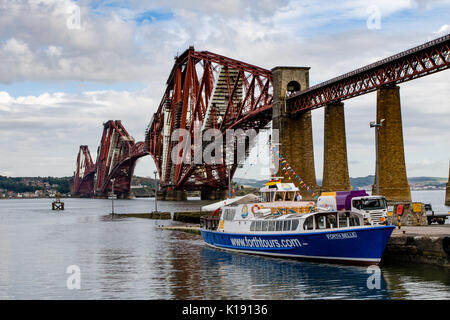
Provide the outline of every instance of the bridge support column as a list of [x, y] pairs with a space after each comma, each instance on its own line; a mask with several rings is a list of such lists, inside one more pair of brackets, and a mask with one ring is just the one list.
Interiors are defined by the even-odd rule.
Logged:
[[[377, 90], [377, 124], [381, 119], [385, 119], [378, 132], [378, 145], [379, 165], [376, 169], [379, 174], [379, 194], [385, 196], [388, 201], [405, 202], [411, 202], [411, 196], [410, 187], [408, 183], [405, 162], [401, 112], [399, 86], [386, 86]], [[372, 194], [376, 194], [376, 180], [372, 189]]]
[[[286, 108], [286, 96], [288, 92], [298, 91], [303, 90], [309, 87], [309, 67], [276, 67], [272, 69], [273, 81], [273, 129], [278, 131], [280, 152], [292, 168], [304, 182], [308, 186], [316, 193], [318, 190], [315, 172], [313, 143], [311, 113], [310, 111], [291, 114]], [[303, 199], [312, 199], [312, 194], [305, 188], [299, 185], [297, 180], [291, 180], [283, 179], [284, 182], [293, 182], [300, 190]], [[280, 168], [277, 176], [284, 177], [284, 172]]]
[[352, 190], [349, 177], [347, 154], [345, 125], [344, 108], [344, 104], [340, 102], [335, 102], [325, 106], [324, 115], [324, 158], [322, 192], [337, 191], [343, 191]]
[[450, 165], [449, 168], [449, 178], [448, 182], [446, 186], [446, 193], [445, 204], [446, 206], [450, 206]]

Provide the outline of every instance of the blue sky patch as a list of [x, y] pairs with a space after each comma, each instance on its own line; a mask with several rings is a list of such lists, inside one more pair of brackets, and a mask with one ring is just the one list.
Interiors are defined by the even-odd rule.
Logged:
[[153, 23], [159, 21], [164, 21], [173, 19], [174, 17], [173, 13], [168, 11], [151, 10], [139, 13], [135, 19], [135, 20], [138, 24], [149, 23]]

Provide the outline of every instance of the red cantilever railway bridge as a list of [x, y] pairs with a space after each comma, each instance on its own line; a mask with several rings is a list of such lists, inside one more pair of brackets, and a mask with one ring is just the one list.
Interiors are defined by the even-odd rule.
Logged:
[[77, 168], [75, 172], [73, 191], [76, 196], [85, 197], [93, 197], [91, 196], [103, 197], [107, 196], [112, 190], [114, 184], [114, 193], [124, 198], [130, 196], [131, 182], [137, 159], [149, 154], [144, 149], [144, 142], [139, 142], [135, 143], [134, 138], [130, 136], [119, 120], [109, 120], [103, 124], [104, 127], [100, 145], [97, 152], [97, 162], [94, 164], [87, 146], [80, 146], [80, 149], [77, 160]]
[[[104, 132], [96, 165], [96, 177], [94, 193], [103, 194], [111, 190], [111, 180], [117, 178], [119, 182], [118, 192], [129, 193], [132, 173], [137, 159], [148, 154], [154, 159], [162, 187], [177, 190], [223, 190], [227, 188], [228, 175], [226, 159], [220, 164], [173, 163], [171, 157], [173, 149], [177, 147], [177, 142], [171, 141], [172, 133], [178, 129], [186, 129], [193, 137], [194, 125], [198, 120], [202, 125], [201, 130], [213, 128], [224, 132], [228, 129], [244, 129], [253, 128], [258, 132], [269, 124], [272, 119], [273, 87], [272, 71], [206, 51], [196, 51], [191, 47], [181, 55], [177, 57], [168, 79], [166, 89], [160, 103], [149, 124], [145, 136], [145, 142], [128, 143], [124, 137], [118, 140], [127, 152], [114, 153], [114, 169], [110, 164], [111, 151], [106, 151], [111, 140], [105, 139]], [[306, 111], [322, 107], [330, 103], [347, 99], [374, 91], [383, 86], [398, 84], [447, 69], [450, 65], [450, 34], [442, 37], [306, 89], [289, 95], [286, 100], [287, 110], [292, 113]], [[232, 177], [237, 167], [237, 164], [232, 164], [229, 173]], [[125, 132], [124, 136], [130, 137], [123, 128], [116, 132]], [[89, 170], [76, 170], [87, 175]]]

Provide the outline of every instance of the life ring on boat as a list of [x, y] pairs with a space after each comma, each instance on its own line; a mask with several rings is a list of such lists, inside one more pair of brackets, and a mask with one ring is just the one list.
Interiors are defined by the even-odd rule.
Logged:
[[259, 205], [258, 204], [254, 204], [251, 208], [252, 213], [255, 214], [255, 208], [258, 209], [256, 211], [259, 211], [261, 209]]

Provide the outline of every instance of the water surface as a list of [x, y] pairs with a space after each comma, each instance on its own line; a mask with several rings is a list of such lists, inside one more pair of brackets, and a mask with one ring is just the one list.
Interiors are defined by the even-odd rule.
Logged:
[[[206, 247], [200, 236], [176, 231], [159, 230], [157, 226], [177, 223], [167, 220], [153, 220], [134, 218], [119, 219], [110, 217], [111, 205], [110, 200], [88, 199], [64, 199], [66, 210], [60, 214], [51, 210], [51, 199], [0, 200], [0, 299], [7, 299], [450, 299], [450, 270], [424, 265], [388, 265], [381, 268], [379, 288], [369, 289], [367, 283], [370, 274], [365, 267], [345, 266], [305, 262], [225, 252]], [[115, 213], [137, 213], [150, 212], [155, 208], [153, 199], [115, 200]], [[184, 211], [190, 208], [197, 210], [204, 202], [198, 201], [184, 202], [158, 202], [158, 209], [165, 211]], [[69, 290], [66, 283], [69, 275], [66, 271], [70, 265], [79, 266], [81, 274], [81, 290]], [[427, 202], [433, 201], [438, 205], [444, 191], [428, 191], [424, 193], [413, 192], [413, 198], [425, 197]]]

